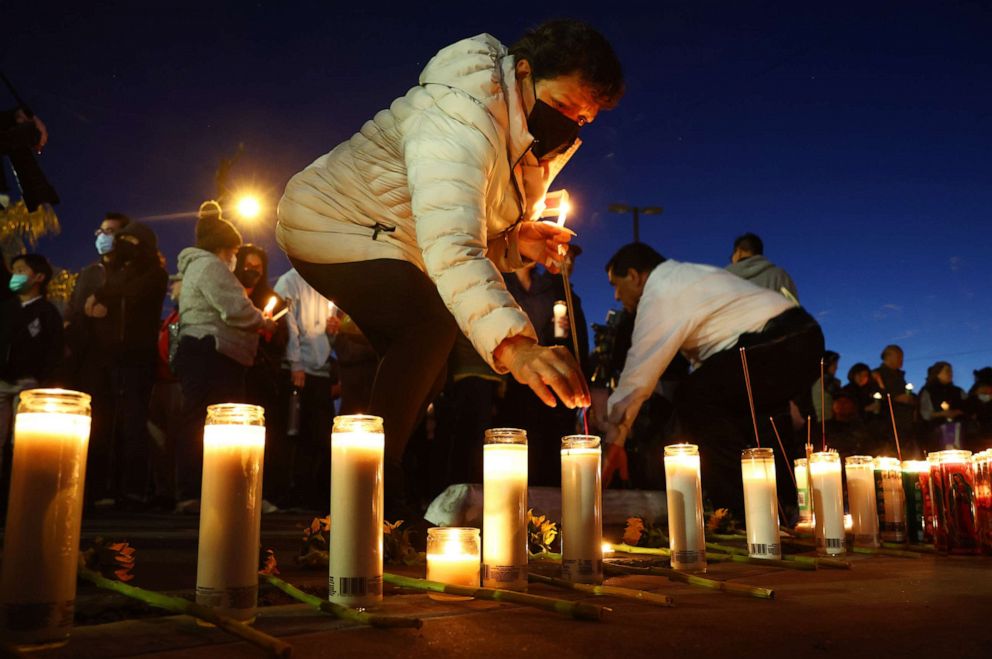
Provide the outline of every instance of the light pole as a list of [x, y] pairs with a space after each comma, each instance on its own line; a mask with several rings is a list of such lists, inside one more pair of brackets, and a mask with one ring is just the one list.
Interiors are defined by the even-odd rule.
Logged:
[[639, 235], [639, 218], [641, 214], [648, 215], [659, 215], [663, 213], [663, 207], [653, 206], [640, 207], [623, 204], [611, 204], [608, 208], [610, 212], [619, 213], [625, 213], [632, 212], [633, 216], [633, 236], [634, 242], [640, 242]]

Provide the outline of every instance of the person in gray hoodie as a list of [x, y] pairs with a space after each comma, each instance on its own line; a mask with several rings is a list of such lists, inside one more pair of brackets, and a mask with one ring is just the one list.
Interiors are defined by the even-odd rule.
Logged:
[[798, 304], [798, 294], [796, 286], [793, 280], [786, 271], [770, 262], [763, 254], [763, 243], [758, 235], [749, 232], [735, 239], [733, 252], [731, 256], [731, 264], [726, 266], [726, 270], [761, 287], [776, 291]]
[[196, 245], [185, 249], [179, 254], [178, 263], [184, 281], [179, 302], [179, 342], [175, 362], [183, 393], [182, 419], [177, 453], [177, 512], [197, 512], [202, 466], [202, 429], [208, 406], [215, 403], [245, 402], [245, 375], [255, 358], [261, 329], [274, 330], [274, 323], [254, 306], [241, 283], [233, 273], [238, 249], [242, 243], [241, 235], [233, 225], [222, 218], [219, 203], [210, 201], [201, 205], [196, 230]]

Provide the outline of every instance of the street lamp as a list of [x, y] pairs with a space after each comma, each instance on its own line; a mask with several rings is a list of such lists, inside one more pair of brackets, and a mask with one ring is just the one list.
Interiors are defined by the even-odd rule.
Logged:
[[662, 207], [652, 206], [643, 207], [631, 206], [624, 204], [611, 204], [608, 208], [610, 212], [619, 213], [625, 213], [632, 212], [633, 216], [633, 236], [634, 242], [640, 242], [639, 235], [639, 217], [641, 214], [648, 215], [658, 215], [662, 214], [664, 209]]
[[258, 197], [250, 194], [247, 194], [238, 198], [235, 205], [237, 214], [243, 219], [249, 221], [253, 220], [258, 217], [261, 212], [262, 206]]

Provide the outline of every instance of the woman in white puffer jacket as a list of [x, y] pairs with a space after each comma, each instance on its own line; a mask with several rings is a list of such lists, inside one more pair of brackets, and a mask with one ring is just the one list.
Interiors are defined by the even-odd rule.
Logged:
[[533, 259], [550, 264], [571, 232], [537, 220], [550, 183], [578, 147], [578, 127], [592, 121], [600, 109], [613, 107], [623, 93], [622, 69], [608, 41], [591, 27], [576, 21], [551, 21], [531, 31], [509, 49], [487, 34], [460, 41], [440, 51], [422, 71], [418, 85], [380, 112], [357, 133], [291, 179], [278, 207], [277, 239], [301, 275], [324, 296], [336, 302], [358, 324], [382, 358], [368, 411], [385, 419], [387, 469], [387, 516], [402, 473], [398, 466], [408, 438], [427, 403], [443, 386], [444, 366], [459, 327], [496, 372], [510, 373], [553, 407], [556, 394], [569, 408], [589, 405], [589, 393], [580, 370], [566, 349], [538, 346], [532, 324], [507, 291], [499, 271], [514, 271]]

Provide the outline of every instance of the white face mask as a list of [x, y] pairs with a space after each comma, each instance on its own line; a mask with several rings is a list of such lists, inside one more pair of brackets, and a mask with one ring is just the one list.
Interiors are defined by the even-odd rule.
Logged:
[[978, 394], [978, 399], [983, 403], [987, 403], [991, 401], [992, 401], [992, 394]]

